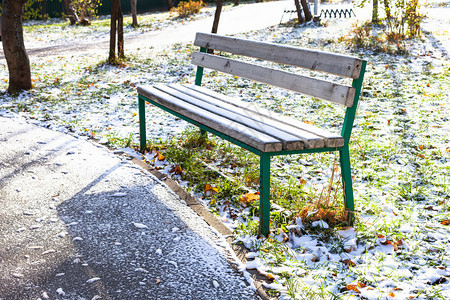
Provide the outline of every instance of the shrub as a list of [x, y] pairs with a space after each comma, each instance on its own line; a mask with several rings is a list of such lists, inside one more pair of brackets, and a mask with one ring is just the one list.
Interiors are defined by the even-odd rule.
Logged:
[[345, 37], [340, 40], [342, 40], [357, 48], [361, 48], [371, 50], [376, 53], [384, 53], [402, 55], [406, 55], [407, 53], [406, 45], [404, 41], [405, 35], [400, 32], [390, 31], [386, 31], [383, 26], [375, 25], [370, 22], [367, 22], [360, 25], [354, 25], [349, 37]]
[[181, 1], [178, 5], [178, 6], [171, 9], [171, 12], [173, 12], [177, 13], [179, 18], [185, 18], [193, 14], [198, 13], [199, 13], [201, 9], [205, 4], [201, 1], [191, 1], [185, 2], [187, 1]]

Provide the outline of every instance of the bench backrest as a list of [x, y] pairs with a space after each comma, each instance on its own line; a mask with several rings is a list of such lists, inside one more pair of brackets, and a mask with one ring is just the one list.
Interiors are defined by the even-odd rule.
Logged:
[[[364, 74], [367, 61], [349, 56], [264, 42], [247, 40], [238, 38], [206, 33], [197, 33], [194, 44], [200, 47], [200, 52], [193, 53], [192, 63], [198, 66], [195, 85], [201, 85], [204, 67], [265, 83], [336, 103], [343, 105], [347, 107], [341, 133], [344, 138], [345, 144], [349, 142], [356, 113], [357, 106], [361, 92]], [[353, 79], [351, 86], [345, 85], [339, 83], [297, 74], [214, 55], [207, 53], [207, 49], [211, 49], [254, 58], [298, 67], [314, 71], [318, 71]]]
[[211, 49], [259, 59], [327, 73], [348, 78], [357, 79], [361, 76], [361, 68], [364, 61], [354, 57], [329, 53], [270, 43], [246, 40], [237, 38], [204, 33], [197, 33], [194, 44], [203, 48], [201, 52], [194, 53], [192, 57], [192, 63], [198, 66], [212, 69], [276, 86], [350, 107], [352, 107], [355, 99], [355, 88], [337, 83], [274, 69], [232, 59], [205, 53], [203, 49]]

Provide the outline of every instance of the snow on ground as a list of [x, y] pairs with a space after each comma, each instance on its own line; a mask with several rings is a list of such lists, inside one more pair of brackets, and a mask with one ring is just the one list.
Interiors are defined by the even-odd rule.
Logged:
[[[327, 230], [327, 224], [319, 223], [315, 226], [307, 226], [299, 219], [284, 236], [273, 235], [271, 239], [282, 241], [276, 245], [282, 253], [261, 251], [271, 245], [252, 236], [241, 235], [239, 239], [255, 252], [254, 259], [245, 267], [254, 268], [275, 278], [275, 283], [266, 286], [281, 291], [281, 298], [305, 297], [309, 299], [355, 296], [362, 299], [450, 299], [450, 258], [449, 251], [450, 231], [445, 221], [449, 219], [449, 180], [450, 174], [448, 109], [450, 82], [448, 78], [450, 70], [448, 51], [445, 42], [448, 37], [448, 22], [428, 20], [424, 24], [427, 31], [421, 41], [412, 41], [409, 56], [401, 57], [359, 50], [352, 53], [346, 44], [337, 42], [338, 37], [347, 36], [353, 20], [325, 20], [326, 26], [304, 26], [295, 28], [282, 25], [238, 35], [243, 37], [357, 55], [368, 60], [369, 64], [365, 79], [365, 87], [354, 131], [352, 149], [356, 204], [360, 220], [355, 229]], [[32, 121], [44, 126], [78, 135], [97, 137], [102, 142], [127, 141], [137, 144], [138, 128], [136, 85], [160, 82], [193, 82], [195, 69], [189, 64], [189, 55], [194, 49], [193, 45], [178, 44], [163, 50], [141, 49], [132, 53], [122, 66], [115, 67], [99, 64], [106, 58], [106, 52], [80, 56], [75, 53], [43, 59], [31, 57], [34, 89], [14, 97], [4, 95], [0, 101], [0, 110], [17, 111]], [[308, 107], [300, 105], [295, 95], [276, 89], [267, 90], [259, 85], [250, 86], [243, 81], [207, 72], [204, 84], [232, 95], [240, 95], [246, 99], [301, 119]], [[184, 131], [186, 123], [153, 107], [147, 107], [150, 140], [167, 139]], [[305, 158], [300, 164], [308, 185], [327, 181], [331, 172], [327, 167], [321, 169], [322, 179], [307, 171], [322, 167], [312, 158]], [[47, 41], [40, 31], [30, 29], [26, 35], [27, 41], [42, 39], [41, 43], [57, 41], [58, 33], [49, 32]], [[447, 20], [448, 1], [440, 1], [445, 8], [431, 8], [432, 15], [440, 13], [439, 20]], [[327, 107], [314, 121], [320, 122], [336, 109]], [[221, 220], [229, 220], [234, 229], [241, 218], [234, 220], [223, 210]], [[285, 159], [289, 167], [283, 167], [283, 172], [300, 171], [291, 166], [294, 160]], [[7, 78], [6, 64], [1, 62], [0, 77]], [[164, 171], [170, 169], [169, 162], [157, 162]], [[3, 90], [8, 86], [6, 80], [0, 84]], [[360, 18], [366, 11], [355, 10]]]

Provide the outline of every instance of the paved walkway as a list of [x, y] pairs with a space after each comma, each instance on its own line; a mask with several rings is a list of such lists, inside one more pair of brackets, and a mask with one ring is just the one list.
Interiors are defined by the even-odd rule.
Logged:
[[216, 235], [214, 230], [161, 182], [138, 166], [102, 147], [87, 141], [30, 124], [16, 115], [0, 111], [0, 299], [226, 299], [256, 299], [255, 293], [250, 289], [242, 274], [232, 267], [235, 257], [224, 238]]
[[[218, 34], [233, 34], [266, 28], [275, 25], [279, 24], [285, 8], [292, 6], [292, 0], [282, 0], [269, 2], [249, 4], [244, 4], [222, 11], [218, 29]], [[146, 32], [136, 35], [125, 35], [124, 40], [125, 53], [138, 49], [157, 47], [165, 47], [174, 43], [189, 42], [193, 42], [196, 32], [210, 32], [212, 27], [214, 16], [210, 16], [203, 19], [187, 22], [183, 25], [175, 26], [165, 30]], [[75, 44], [63, 45], [56, 45], [40, 48], [27, 48], [28, 56], [47, 57], [53, 55], [61, 55], [76, 52], [80, 54], [87, 52], [97, 51], [101, 53], [108, 53], [109, 49], [109, 39], [104, 39], [93, 41], [80, 41]], [[0, 44], [0, 59], [4, 58], [3, 50]]]

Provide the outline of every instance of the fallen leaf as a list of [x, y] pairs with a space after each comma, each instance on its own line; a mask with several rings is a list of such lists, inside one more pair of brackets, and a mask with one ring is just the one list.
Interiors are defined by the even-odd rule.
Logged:
[[155, 283], [158, 284], [161, 282], [161, 279], [157, 278], [156, 279]]
[[161, 161], [165, 160], [165, 159], [164, 155], [163, 155], [157, 151], [155, 155], [154, 156], [155, 158], [156, 156], [158, 160]]
[[218, 193], [219, 191], [220, 190], [216, 187], [211, 186], [213, 185], [207, 184], [206, 184], [203, 189], [204, 192], [207, 197], [211, 196]]
[[359, 288], [358, 290], [357, 285], [353, 284], [350, 284], [346, 286], [346, 290], [349, 291], [353, 291], [357, 293], [360, 293]]
[[346, 266], [353, 266], [351, 267], [357, 266], [355, 265], [357, 264], [352, 261], [348, 259], [344, 259], [343, 261]]
[[450, 219], [446, 220], [444, 220], [440, 222], [442, 225], [450, 225]]
[[240, 202], [243, 204], [247, 204], [246, 205], [252, 202], [259, 200], [260, 197], [259, 194], [253, 193], [246, 193], [240, 198]]
[[392, 242], [392, 241], [387, 240], [385, 241], [381, 241], [379, 242], [383, 245], [387, 245], [389, 244], [393, 246], [394, 247], [394, 251], [398, 251], [398, 246], [396, 242]]
[[182, 168], [178, 165], [174, 165], [170, 170], [169, 172], [172, 173], [176, 174], [174, 175], [178, 175], [182, 174]]

